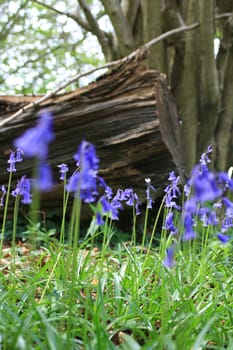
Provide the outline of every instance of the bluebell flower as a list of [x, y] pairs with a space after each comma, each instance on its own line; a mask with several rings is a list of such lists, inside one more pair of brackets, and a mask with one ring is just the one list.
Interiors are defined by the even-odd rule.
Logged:
[[221, 233], [217, 233], [216, 235], [218, 239], [219, 239], [222, 244], [225, 244], [229, 242], [230, 238], [227, 236]]
[[195, 238], [196, 236], [196, 234], [193, 228], [194, 224], [194, 221], [191, 215], [187, 212], [186, 211], [184, 218], [184, 229], [183, 240], [191, 240]]
[[170, 208], [174, 208], [178, 210], [180, 210], [181, 207], [176, 203], [175, 199], [179, 197], [181, 194], [180, 190], [178, 186], [180, 179], [180, 178], [178, 175], [176, 178], [174, 171], [173, 171], [171, 172], [170, 172], [168, 180], [172, 183], [165, 188], [164, 192], [166, 193], [165, 198], [165, 207]]
[[59, 164], [57, 167], [61, 170], [59, 170], [60, 175], [59, 179], [63, 181], [65, 179], [66, 173], [67, 173], [69, 169], [67, 165], [65, 163], [61, 163], [63, 164]]
[[187, 197], [190, 195], [191, 191], [191, 188], [189, 180], [184, 186], [184, 190], [183, 188], [185, 196]]
[[66, 188], [68, 192], [72, 192], [76, 195], [79, 194], [81, 199], [86, 203], [90, 203], [96, 200], [98, 193], [98, 186], [102, 186], [102, 187], [106, 188], [106, 183], [102, 178], [97, 175], [98, 171], [99, 164], [99, 160], [96, 155], [95, 149], [93, 145], [85, 141], [82, 141], [74, 158], [76, 161], [79, 168], [71, 177], [68, 184], [67, 184]]
[[151, 180], [150, 178], [146, 178], [145, 181], [147, 186], [146, 189], [146, 193], [147, 205], [147, 209], [152, 209], [152, 206], [154, 202], [151, 196], [151, 190], [155, 192], [156, 191], [152, 184], [151, 185]]
[[172, 246], [166, 249], [166, 257], [163, 262], [163, 265], [168, 268], [172, 268], [174, 265], [175, 264], [174, 259], [174, 255], [175, 249], [174, 251], [174, 246]]
[[110, 200], [112, 198], [113, 194], [112, 188], [106, 185], [105, 188], [105, 193], [106, 197]]
[[172, 233], [171, 234], [175, 235], [177, 233], [177, 229], [174, 224], [174, 214], [175, 213], [172, 212], [168, 213], [165, 219], [165, 222], [163, 228], [168, 231]]
[[191, 181], [194, 191], [194, 195], [197, 201], [203, 203], [207, 201], [211, 201], [216, 199], [220, 197], [222, 195], [222, 191], [219, 187], [215, 176], [213, 172], [207, 171], [203, 172], [199, 172], [197, 174], [196, 172], [194, 177], [192, 177]]
[[122, 201], [126, 200], [125, 191], [121, 189], [118, 189], [116, 194], [114, 198], [117, 200]]
[[229, 217], [233, 217], [233, 202], [228, 199], [227, 197], [223, 197], [222, 200], [223, 203], [226, 207], [226, 216]]
[[53, 120], [50, 112], [45, 111], [40, 113], [38, 122], [36, 126], [28, 130], [20, 137], [16, 139], [14, 143], [17, 148], [23, 151], [24, 155], [27, 157], [36, 157], [44, 161], [47, 157], [48, 153], [48, 146], [50, 142], [54, 139], [53, 124]]
[[209, 154], [212, 153], [213, 149], [212, 150], [212, 145], [209, 145], [206, 152], [205, 152], [201, 155], [200, 162], [201, 165], [206, 165], [211, 162], [210, 157], [209, 159]]
[[221, 227], [221, 232], [224, 233], [228, 231], [230, 227], [231, 229], [233, 226], [233, 218], [231, 217], [226, 217], [222, 220]]
[[228, 174], [224, 172], [219, 172], [218, 175], [218, 180], [219, 182], [222, 186], [224, 190], [230, 189], [229, 190], [233, 191], [233, 179], [231, 178], [229, 178]]
[[96, 225], [99, 226], [104, 225], [105, 222], [104, 221], [102, 215], [102, 213], [98, 212], [95, 214], [96, 221]]
[[50, 166], [44, 162], [41, 162], [39, 166], [38, 175], [39, 176], [35, 179], [33, 179], [33, 184], [36, 189], [42, 191], [49, 191], [51, 190], [53, 186], [52, 175], [52, 171]]
[[19, 162], [23, 161], [22, 155], [23, 153], [24, 152], [20, 149], [18, 147], [16, 151], [15, 162]]
[[7, 162], [8, 162], [9, 166], [7, 169], [8, 172], [16, 172], [15, 163], [16, 163], [15, 156], [15, 152], [11, 151], [10, 156]]
[[76, 161], [76, 166], [82, 168], [83, 173], [89, 173], [87, 172], [91, 171], [93, 172], [98, 170], [99, 166], [99, 159], [96, 155], [95, 146], [90, 143], [84, 140], [83, 140], [80, 145], [76, 154], [75, 153], [74, 158]]
[[126, 188], [124, 192], [125, 202], [126, 200], [126, 205], [131, 206], [135, 206], [135, 213], [136, 215], [140, 215], [140, 207], [141, 203], [139, 199], [137, 194], [130, 188]]
[[22, 177], [18, 182], [15, 189], [10, 193], [15, 197], [20, 196], [22, 197], [21, 202], [24, 204], [31, 204], [32, 200], [31, 189], [31, 184], [29, 179], [28, 179], [24, 176], [22, 176]]
[[3, 207], [4, 205], [4, 201], [6, 194], [7, 190], [6, 192], [6, 188], [5, 185], [2, 185], [1, 188], [1, 192], [0, 203], [0, 207]]

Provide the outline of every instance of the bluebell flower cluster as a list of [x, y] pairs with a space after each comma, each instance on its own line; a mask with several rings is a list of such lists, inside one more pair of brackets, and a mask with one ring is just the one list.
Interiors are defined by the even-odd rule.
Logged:
[[20, 137], [15, 140], [15, 146], [19, 149], [23, 151], [25, 157], [29, 158], [33, 157], [38, 159], [38, 170], [37, 179], [34, 179], [33, 183], [37, 190], [44, 191], [50, 190], [52, 187], [52, 172], [50, 166], [46, 163], [47, 161], [49, 144], [54, 140], [53, 123], [53, 119], [51, 113], [48, 111], [42, 111], [39, 115], [38, 122], [36, 126], [28, 130]]
[[77, 153], [73, 156], [76, 161], [76, 165], [78, 168], [71, 177], [65, 189], [69, 192], [73, 192], [77, 197], [77, 195], [86, 203], [90, 203], [95, 202], [98, 194], [98, 185], [106, 187], [104, 180], [100, 177], [98, 175], [99, 160], [96, 155], [95, 149], [93, 145], [86, 141], [82, 141], [79, 147]]
[[67, 165], [68, 164], [63, 163], [61, 165], [60, 163], [57, 167], [61, 170], [59, 170], [60, 175], [59, 179], [63, 181], [64, 180], [69, 169]]
[[169, 175], [168, 179], [170, 182], [164, 191], [165, 193], [165, 207], [169, 209], [168, 213], [165, 218], [163, 229], [167, 230], [170, 234], [175, 235], [177, 234], [178, 230], [174, 223], [174, 214], [175, 210], [180, 211], [181, 207], [177, 203], [177, 199], [181, 196], [181, 192], [179, 188], [180, 177], [175, 175], [175, 171], [171, 171]]
[[[70, 178], [66, 187], [66, 191], [74, 193], [74, 197], [80, 196], [84, 203], [90, 203], [97, 202], [97, 207], [102, 208], [96, 212], [96, 221], [97, 225], [102, 225], [104, 222], [103, 217], [108, 216], [113, 220], [119, 220], [119, 210], [123, 210], [123, 202], [129, 206], [135, 206], [136, 215], [140, 215], [140, 202], [136, 193], [131, 189], [118, 189], [115, 195], [114, 195], [112, 190], [105, 182], [103, 178], [98, 175], [99, 163], [99, 159], [96, 154], [94, 146], [85, 140], [80, 143], [77, 153], [73, 156], [76, 161], [77, 169]], [[62, 180], [64, 178], [64, 174], [68, 169], [66, 165], [63, 164], [59, 166]]]
[[208, 165], [210, 162], [209, 156], [212, 151], [212, 147], [210, 145], [206, 152], [201, 156], [199, 164], [194, 167], [190, 180], [189, 180], [186, 188], [188, 196], [189, 196], [184, 205], [183, 219], [184, 225], [184, 229], [183, 240], [190, 240], [195, 238], [198, 234], [195, 229], [198, 220], [202, 221], [202, 226], [213, 226], [217, 230], [220, 223], [217, 213], [218, 209], [225, 207], [225, 215], [223, 221], [222, 219], [221, 231], [216, 235], [221, 242], [224, 243], [228, 242], [229, 237], [224, 234], [230, 226], [228, 224], [233, 221], [228, 219], [233, 219], [233, 203], [225, 196], [226, 190], [233, 190], [233, 182], [226, 173], [221, 172], [217, 173], [209, 170]]
[[26, 204], [31, 204], [32, 200], [31, 189], [31, 185], [30, 180], [25, 177], [27, 176], [23, 176], [18, 182], [15, 189], [11, 192], [12, 196], [16, 197], [19, 196], [21, 197], [21, 203]]
[[23, 160], [22, 156], [23, 152], [22, 150], [18, 148], [16, 151], [17, 152], [11, 151], [10, 154], [9, 158], [7, 162], [9, 164], [9, 168], [8, 166], [7, 171], [13, 173], [11, 172], [16, 172], [16, 168], [15, 165], [17, 162], [21, 162]]
[[[181, 207], [177, 201], [181, 197], [180, 184], [180, 177], [175, 175], [173, 170], [169, 175], [169, 183], [165, 190], [164, 205], [167, 210], [163, 228], [169, 233], [169, 240], [172, 244], [167, 248], [163, 266], [170, 268], [174, 266], [175, 244], [180, 236], [185, 241], [194, 240], [198, 235], [197, 228], [199, 223], [204, 227], [213, 226], [213, 236], [218, 238], [221, 243], [226, 244], [230, 241], [229, 231], [233, 226], [233, 203], [227, 196], [228, 191], [233, 191], [233, 181], [229, 174], [222, 172], [216, 173], [208, 169], [212, 148], [210, 145], [206, 152], [202, 154], [199, 164], [194, 167], [190, 178], [184, 187], [184, 193], [186, 197], [181, 214], [183, 227], [175, 222], [176, 214], [181, 211]], [[105, 216], [113, 220], [118, 220], [120, 211], [126, 206], [132, 207], [136, 215], [140, 215], [140, 207], [141, 203], [137, 195], [132, 188], [118, 189], [115, 194], [98, 173], [99, 167], [99, 159], [96, 154], [95, 146], [84, 140], [80, 145], [74, 157], [77, 169], [70, 178], [65, 186], [66, 192], [71, 192], [85, 203], [97, 203], [95, 217], [97, 225], [103, 225]], [[54, 138], [52, 115], [46, 111], [41, 113], [37, 125], [27, 131], [15, 141], [16, 151], [12, 151], [9, 158], [7, 171], [13, 174], [16, 170], [15, 163], [22, 161], [22, 155], [37, 158], [39, 164], [38, 173], [38, 178], [31, 181], [24, 176], [19, 180], [15, 189], [11, 194], [15, 197], [21, 196], [21, 203], [30, 204], [32, 200], [31, 189], [31, 182], [40, 191], [50, 190], [53, 184], [51, 169], [47, 162], [49, 144]], [[147, 209], [152, 209], [153, 203], [152, 192], [156, 191], [152, 185], [150, 178], [145, 178], [146, 190]], [[61, 182], [66, 180], [69, 167], [63, 163], [58, 165]], [[3, 206], [6, 193], [6, 189], [3, 185], [0, 192], [0, 206]]]
[[165, 198], [165, 207], [172, 209], [173, 208], [180, 210], [181, 208], [176, 202], [177, 198], [179, 198], [181, 194], [180, 190], [178, 186], [179, 182], [180, 182], [180, 178], [179, 176], [175, 176], [175, 172], [173, 170], [169, 175], [168, 181], [169, 179], [170, 183], [165, 189], [164, 192], [166, 193]]

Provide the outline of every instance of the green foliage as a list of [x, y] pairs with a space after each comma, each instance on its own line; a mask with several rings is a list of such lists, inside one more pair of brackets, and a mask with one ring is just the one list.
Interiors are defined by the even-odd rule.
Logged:
[[[5, 273], [1, 279], [1, 305], [0, 328], [2, 349], [60, 349], [64, 348], [75, 349], [83, 348], [90, 349], [120, 349], [142, 349], [146, 350], [162, 348], [175, 349], [222, 349], [233, 344], [233, 334], [232, 330], [233, 312], [232, 296], [233, 280], [230, 263], [226, 263], [232, 249], [230, 245], [223, 247], [216, 243], [209, 246], [207, 254], [204, 258], [204, 278], [200, 271], [200, 263], [203, 259], [203, 252], [193, 255], [189, 249], [178, 254], [176, 266], [171, 270], [165, 269], [158, 251], [153, 249], [146, 255], [127, 250], [124, 244], [117, 250], [106, 249], [104, 255], [87, 244], [80, 248], [77, 258], [77, 269], [74, 288], [74, 297], [75, 301], [68, 321], [67, 296], [69, 292], [69, 286], [67, 266], [69, 262], [69, 254], [61, 255], [61, 250], [31, 252], [17, 260], [17, 267], [15, 277], [5, 265]], [[67, 321], [71, 324], [70, 333], [71, 339], [67, 339]]]
[[[1, 51], [0, 57], [1, 61], [1, 74], [0, 78], [1, 86], [1, 93], [12, 94], [16, 93], [21, 94], [42, 94], [53, 88], [66, 79], [79, 73], [79, 72], [97, 65], [103, 60], [98, 44], [94, 36], [86, 32], [72, 19], [64, 15], [56, 13], [46, 8], [31, 1], [25, 0], [17, 0], [13, 1], [3, 1], [0, 5], [0, 10], [3, 14], [0, 19], [1, 23], [0, 45]], [[65, 0], [58, 2], [53, 0], [44, 3], [65, 12], [75, 10], [76, 1], [69, 1]], [[69, 87], [74, 89], [74, 85]]]

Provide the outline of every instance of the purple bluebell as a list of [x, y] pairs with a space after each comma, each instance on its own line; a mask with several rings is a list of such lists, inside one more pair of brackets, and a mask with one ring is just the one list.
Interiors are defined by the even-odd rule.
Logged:
[[11, 151], [10, 156], [7, 162], [8, 162], [9, 166], [7, 169], [8, 172], [16, 172], [15, 164], [16, 162], [15, 156], [15, 152]]
[[16, 139], [14, 143], [17, 148], [23, 151], [25, 157], [36, 157], [44, 161], [47, 157], [48, 153], [48, 146], [50, 142], [54, 139], [53, 124], [53, 120], [50, 112], [44, 111], [40, 113], [38, 122], [36, 126], [32, 128], [27, 130], [22, 136]]
[[229, 229], [233, 227], [233, 218], [231, 217], [226, 217], [222, 220], [221, 227], [221, 232], [224, 233], [228, 231]]
[[0, 207], [3, 207], [4, 205], [4, 201], [6, 194], [7, 190], [6, 192], [6, 188], [5, 185], [2, 185], [1, 188], [1, 192], [0, 203]]
[[174, 259], [174, 253], [175, 251], [174, 246], [172, 246], [166, 249], [166, 257], [163, 262], [163, 265], [168, 268], [172, 268], [175, 264]]
[[175, 235], [177, 233], [177, 229], [174, 224], [174, 214], [173, 212], [169, 212], [166, 217], [165, 220], [165, 222], [163, 228], [168, 231], [172, 234]]
[[211, 162], [210, 157], [209, 159], [209, 154], [212, 153], [213, 149], [212, 150], [212, 145], [209, 145], [206, 152], [205, 152], [201, 155], [200, 162], [201, 165], [206, 165]]
[[52, 171], [50, 166], [44, 162], [41, 162], [39, 166], [38, 173], [38, 175], [36, 179], [33, 179], [33, 184], [36, 189], [43, 192], [44, 191], [49, 191], [51, 190], [53, 186], [52, 175]]
[[59, 164], [57, 167], [61, 170], [59, 170], [60, 175], [59, 179], [63, 181], [65, 179], [66, 175], [66, 173], [67, 173], [69, 169], [67, 165], [65, 163], [61, 163], [63, 164]]
[[228, 190], [228, 189], [232, 191], [233, 191], [233, 179], [231, 178], [229, 178], [228, 174], [224, 172], [219, 172], [218, 175], [218, 181], [221, 185], [224, 190]]
[[79, 147], [77, 152], [74, 157], [77, 163], [79, 168], [71, 177], [68, 184], [67, 184], [66, 188], [68, 192], [72, 192], [76, 195], [80, 195], [80, 198], [86, 203], [90, 203], [96, 200], [96, 196], [98, 195], [98, 185], [103, 186], [101, 187], [106, 187], [105, 181], [97, 175], [99, 164], [99, 160], [96, 155], [95, 149], [93, 145], [85, 141], [82, 141]]
[[152, 204], [153, 206], [154, 201], [151, 196], [151, 190], [155, 192], [156, 191], [152, 184], [151, 183], [151, 179], [149, 178], [145, 178], [146, 186], [147, 184], [146, 191], [147, 207], [147, 209], [152, 209]]
[[192, 177], [191, 182], [192, 185], [194, 190], [194, 195], [197, 201], [203, 203], [207, 201], [211, 201], [217, 199], [222, 195], [222, 191], [219, 187], [215, 176], [213, 172], [208, 171], [202, 172], [195, 173], [194, 177]]
[[165, 198], [165, 207], [170, 208], [174, 208], [178, 210], [180, 210], [181, 207], [176, 203], [175, 199], [179, 197], [181, 194], [180, 190], [178, 186], [180, 180], [180, 176], [175, 176], [175, 174], [174, 171], [170, 172], [168, 180], [171, 182], [165, 189], [164, 192], [166, 193]]
[[122, 201], [126, 200], [125, 191], [121, 189], [118, 189], [116, 194], [114, 198], [117, 200]]
[[96, 155], [95, 146], [90, 143], [84, 140], [83, 140], [80, 145], [78, 149], [78, 150], [74, 156], [74, 159], [77, 161], [76, 166], [82, 168], [81, 170], [85, 173], [87, 173], [90, 171], [94, 172], [98, 170], [99, 166], [99, 159]]
[[222, 201], [226, 208], [226, 211], [225, 212], [227, 217], [233, 217], [233, 202], [228, 199], [227, 197], [223, 197], [222, 200]]
[[98, 212], [95, 214], [96, 221], [96, 225], [101, 226], [102, 224], [103, 226], [105, 222], [104, 222], [103, 218], [102, 213]]
[[19, 162], [23, 161], [23, 156], [22, 158], [23, 151], [20, 149], [18, 147], [15, 153], [16, 153], [15, 160], [15, 162]]
[[217, 233], [216, 235], [219, 240], [222, 244], [225, 244], [229, 242], [230, 238], [230, 237], [225, 235], [221, 233]]
[[124, 192], [125, 201], [126, 205], [131, 206], [135, 206], [135, 213], [136, 215], [140, 215], [141, 214], [140, 209], [141, 202], [140, 201], [137, 194], [130, 188], [126, 188]]
[[191, 215], [187, 212], [186, 211], [184, 218], [184, 227], [183, 240], [185, 240], [185, 241], [194, 239], [196, 236], [196, 234], [193, 228], [194, 226], [194, 221]]
[[183, 188], [185, 196], [188, 197], [190, 195], [191, 191], [191, 187], [189, 181], [184, 185], [184, 190]]
[[113, 194], [112, 188], [106, 185], [105, 188], [105, 194], [108, 200], [109, 199], [110, 200], [112, 198]]
[[22, 176], [22, 177], [18, 182], [15, 189], [11, 193], [13, 197], [21, 196], [21, 202], [24, 204], [31, 204], [32, 200], [31, 189], [31, 184], [29, 179], [28, 179], [24, 176]]

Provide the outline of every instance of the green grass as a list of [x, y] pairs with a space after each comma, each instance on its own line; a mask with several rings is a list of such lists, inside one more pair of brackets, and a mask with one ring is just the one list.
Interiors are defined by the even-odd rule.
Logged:
[[[30, 245], [16, 246], [16, 255], [14, 265], [10, 257], [11, 248], [4, 249], [1, 263], [0, 324], [0, 337], [1, 349], [102, 349], [233, 349], [233, 302], [232, 245], [228, 244], [223, 246], [217, 242], [209, 242], [206, 250], [189, 247], [176, 252], [176, 264], [173, 269], [168, 269], [163, 266], [160, 247], [147, 250], [125, 242], [120, 243], [111, 250], [109, 244], [102, 249], [98, 249], [87, 240], [77, 250], [75, 271], [71, 271], [73, 258], [66, 246], [61, 249], [61, 244], [52, 242], [50, 247], [30, 250]], [[69, 295], [72, 283], [72, 295]]]

